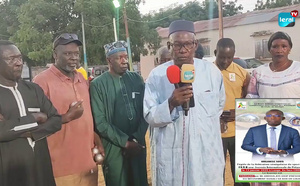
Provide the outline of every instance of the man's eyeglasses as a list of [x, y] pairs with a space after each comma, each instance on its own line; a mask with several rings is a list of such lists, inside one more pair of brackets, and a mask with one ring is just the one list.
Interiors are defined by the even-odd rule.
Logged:
[[71, 39], [78, 40], [78, 36], [75, 34], [63, 33], [65, 34], [62, 34], [56, 38], [56, 40], [60, 39], [60, 38], [68, 40], [69, 39]]
[[182, 46], [183, 47], [187, 50], [191, 50], [195, 45], [195, 41], [191, 41], [193, 42], [187, 42], [180, 44], [182, 43], [176, 43], [178, 42], [174, 43], [168, 42], [168, 45], [172, 47], [174, 51], [178, 51], [181, 50]]
[[13, 56], [5, 58], [1, 58], [5, 61], [6, 61], [7, 64], [15, 64], [15, 63], [20, 61], [21, 62], [23, 63], [23, 59], [22, 55], [18, 56]]
[[108, 51], [109, 51], [116, 48], [127, 48], [127, 43], [124, 41], [118, 41], [104, 45], [105, 50]]
[[270, 114], [265, 116], [268, 117], [273, 117], [271, 116], [277, 117], [281, 117], [281, 115], [279, 115], [273, 114], [275, 115]]

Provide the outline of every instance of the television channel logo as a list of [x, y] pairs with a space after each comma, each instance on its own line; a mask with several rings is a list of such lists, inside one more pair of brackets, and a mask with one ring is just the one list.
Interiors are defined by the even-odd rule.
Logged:
[[295, 19], [298, 15], [298, 11], [296, 10], [294, 10], [290, 12], [283, 12], [279, 14], [278, 19], [278, 23], [280, 27], [293, 27], [295, 24]]

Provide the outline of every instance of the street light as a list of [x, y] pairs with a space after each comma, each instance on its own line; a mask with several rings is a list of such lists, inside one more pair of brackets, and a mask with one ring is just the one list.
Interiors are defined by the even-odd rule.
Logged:
[[[125, 28], [126, 33], [126, 37], [128, 48], [127, 47], [128, 53], [129, 69], [130, 71], [134, 71], [133, 69], [132, 60], [131, 49], [130, 45], [130, 41], [128, 27], [127, 17], [126, 10], [125, 1], [124, 4], [124, 8], [123, 13]], [[113, 2], [116, 9], [117, 7], [117, 10], [120, 6], [120, 4], [118, 0], [113, 0]]]
[[120, 6], [120, 4], [118, 0], [114, 0], [113, 3], [115, 7], [115, 8], [119, 8]]
[[115, 37], [115, 41], [119, 40], [119, 10], [120, 4], [118, 0], [113, 0], [113, 3], [115, 7], [115, 18], [113, 18], [114, 32]]
[[83, 12], [81, 12], [82, 26], [82, 30], [83, 44], [83, 49], [84, 63], [84, 68], [87, 72], [88, 70], [87, 57], [86, 53], [86, 49], [85, 34], [84, 23]]

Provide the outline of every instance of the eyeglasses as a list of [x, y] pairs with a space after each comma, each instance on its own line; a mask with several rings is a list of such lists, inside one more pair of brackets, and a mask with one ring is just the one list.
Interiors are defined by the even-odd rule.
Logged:
[[124, 41], [118, 41], [104, 45], [105, 50], [109, 52], [110, 51], [113, 49], [118, 48], [126, 48], [128, 47], [126, 42]]
[[275, 115], [270, 114], [265, 116], [268, 117], [273, 117], [271, 116], [277, 117], [281, 117], [281, 115], [277, 115], [273, 114]]
[[13, 56], [5, 58], [2, 59], [5, 61], [7, 62], [5, 63], [11, 64], [15, 64], [15, 63], [20, 61], [21, 62], [23, 63], [23, 59], [22, 55], [18, 55], [20, 56]]
[[78, 36], [75, 34], [74, 34], [65, 33], [60, 35], [54, 40], [57, 40], [61, 38], [66, 39], [66, 40], [71, 39], [78, 40]]
[[190, 50], [195, 46], [195, 41], [191, 41], [193, 42], [186, 42], [182, 44], [180, 43], [176, 43], [178, 42], [174, 43], [168, 42], [168, 44], [170, 47], [171, 45], [174, 51], [178, 51], [181, 50], [182, 46], [183, 47], [187, 50], [189, 51]]
[[60, 35], [55, 38], [53, 45], [54, 49], [59, 45], [63, 44], [63, 45], [67, 43], [65, 43], [66, 41], [64, 40], [71, 41], [79, 41], [81, 45], [81, 42], [79, 40], [77, 35], [75, 34], [64, 33]]

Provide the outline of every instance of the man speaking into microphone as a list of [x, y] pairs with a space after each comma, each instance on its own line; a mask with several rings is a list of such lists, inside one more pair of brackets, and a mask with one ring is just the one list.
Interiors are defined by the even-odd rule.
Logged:
[[[222, 145], [219, 118], [222, 112], [225, 101], [225, 94], [222, 76], [220, 72], [214, 64], [193, 57], [198, 45], [195, 34], [193, 22], [180, 20], [171, 23], [169, 27], [169, 38], [168, 47], [171, 52], [173, 60], [160, 65], [152, 70], [146, 82], [144, 100], [144, 116], [150, 127], [151, 134], [150, 138], [151, 148], [152, 178], [152, 184], [155, 186], [200, 186], [223, 185], [223, 180], [224, 158], [222, 150]], [[169, 70], [175, 65], [181, 68], [181, 73], [192, 71], [194, 76], [190, 85], [184, 86], [176, 86], [184, 80], [182, 77], [174, 81], [173, 77], [179, 77], [180, 70]], [[193, 70], [186, 69], [186, 65], [192, 65]], [[194, 107], [189, 103], [194, 98]], [[184, 110], [185, 105], [190, 107]]]

